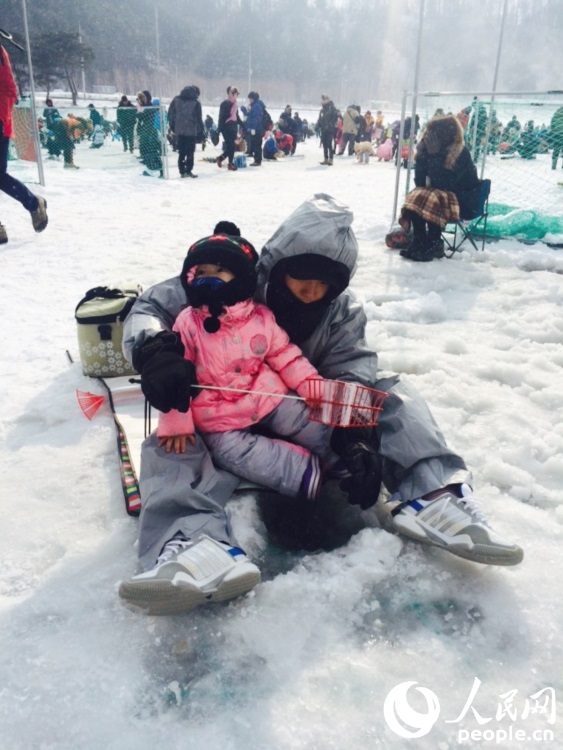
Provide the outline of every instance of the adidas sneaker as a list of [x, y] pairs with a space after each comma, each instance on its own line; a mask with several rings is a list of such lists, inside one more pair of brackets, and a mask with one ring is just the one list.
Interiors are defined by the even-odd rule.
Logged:
[[204, 603], [226, 601], [248, 592], [260, 582], [260, 572], [257, 566], [250, 562], [242, 550], [202, 535], [196, 541], [177, 537], [166, 543], [153, 569], [134, 576], [128, 581], [121, 582], [118, 596], [126, 602], [150, 615], [166, 615], [187, 612]]
[[430, 498], [403, 502], [398, 493], [390, 497], [386, 504], [391, 504], [391, 524], [393, 529], [412, 539], [440, 547], [460, 557], [483, 564], [511, 566], [521, 562], [524, 555], [523, 551], [519, 546], [501, 538], [490, 527], [478, 501], [473, 497], [471, 489], [467, 484], [449, 486], [432, 494]]

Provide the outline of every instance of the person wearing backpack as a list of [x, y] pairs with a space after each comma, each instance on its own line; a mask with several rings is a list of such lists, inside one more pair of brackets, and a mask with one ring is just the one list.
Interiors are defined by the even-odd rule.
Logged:
[[249, 107], [246, 122], [246, 130], [249, 141], [249, 152], [254, 160], [249, 166], [253, 167], [261, 166], [262, 160], [262, 142], [265, 128], [264, 126], [266, 109], [257, 92], [252, 91], [248, 93]]
[[181, 178], [189, 177], [194, 178], [198, 177], [193, 172], [196, 143], [204, 138], [204, 128], [201, 105], [199, 101], [199, 88], [193, 85], [185, 86], [179, 95], [175, 96], [170, 105], [168, 112], [170, 130], [177, 137], [178, 155], [178, 167]]

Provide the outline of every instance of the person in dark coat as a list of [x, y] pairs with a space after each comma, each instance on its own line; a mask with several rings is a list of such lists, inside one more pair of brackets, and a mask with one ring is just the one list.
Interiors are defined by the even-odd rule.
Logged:
[[316, 126], [320, 132], [321, 142], [323, 150], [324, 159], [320, 165], [332, 165], [334, 153], [334, 137], [338, 114], [334, 104], [328, 95], [324, 94], [321, 97], [321, 108]]
[[262, 143], [264, 132], [264, 120], [265, 106], [259, 97], [258, 92], [252, 91], [248, 93], [248, 99], [250, 103], [246, 121], [246, 129], [249, 140], [249, 151], [254, 160], [250, 165], [253, 167], [261, 166], [262, 158]]
[[552, 170], [556, 169], [559, 156], [563, 149], [563, 106], [558, 108], [551, 119], [550, 128], [550, 141], [553, 149], [552, 152]]
[[204, 136], [204, 128], [201, 105], [198, 99], [200, 90], [196, 87], [192, 85], [185, 87], [171, 102], [168, 113], [170, 131], [176, 136], [178, 152], [178, 163], [179, 173], [182, 178], [189, 177], [195, 178], [198, 176], [193, 173], [195, 147], [197, 142], [202, 140]]
[[235, 143], [238, 133], [238, 127], [242, 124], [238, 112], [238, 98], [239, 92], [237, 88], [230, 85], [227, 89], [227, 97], [221, 104], [219, 110], [218, 129], [224, 139], [223, 151], [216, 161], [218, 167], [222, 167], [224, 160], [228, 158], [228, 168], [231, 172], [238, 170], [234, 163]]
[[295, 112], [293, 116], [293, 120], [295, 124], [296, 136], [298, 142], [302, 142], [305, 139], [303, 127], [303, 121], [300, 117], [298, 112]]
[[46, 105], [43, 111], [43, 115], [47, 129], [52, 130], [53, 123], [62, 117], [58, 109], [54, 105], [52, 99], [46, 98]]
[[415, 261], [430, 261], [443, 255], [443, 242], [440, 234], [448, 222], [473, 218], [477, 207], [480, 191], [480, 182], [470, 153], [464, 143], [463, 130], [457, 118], [452, 115], [433, 117], [428, 123], [425, 131], [417, 147], [415, 167], [415, 189], [406, 196], [399, 221], [407, 233], [412, 225], [414, 236], [412, 246], [401, 251], [402, 256]]
[[361, 114], [361, 109], [359, 105], [355, 105], [358, 111], [358, 115], [356, 119], [356, 123], [358, 127], [356, 135], [356, 143], [362, 142], [367, 140], [371, 140], [369, 136], [366, 118]]
[[126, 95], [123, 95], [118, 105], [116, 115], [118, 131], [122, 139], [123, 147], [124, 152], [128, 150], [133, 154], [134, 142], [134, 132], [137, 116], [135, 108], [133, 104]]
[[293, 139], [291, 154], [295, 153], [298, 137], [298, 127], [292, 115], [292, 110], [291, 105], [288, 104], [280, 116], [278, 123], [280, 130], [284, 133], [291, 136]]
[[101, 125], [103, 121], [102, 115], [100, 113], [95, 107], [93, 103], [88, 104], [89, 114], [89, 119], [91, 120], [93, 128], [97, 125]]

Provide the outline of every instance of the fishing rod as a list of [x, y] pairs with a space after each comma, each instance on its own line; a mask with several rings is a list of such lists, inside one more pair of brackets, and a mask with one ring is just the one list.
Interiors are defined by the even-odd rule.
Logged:
[[21, 51], [25, 52], [24, 48], [14, 40], [12, 34], [1, 28], [0, 29], [0, 38], [10, 42], [14, 46]]

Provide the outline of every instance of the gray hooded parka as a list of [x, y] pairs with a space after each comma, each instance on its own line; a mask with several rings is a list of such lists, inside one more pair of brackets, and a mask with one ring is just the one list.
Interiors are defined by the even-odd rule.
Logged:
[[[377, 370], [377, 355], [365, 345], [366, 318], [361, 304], [347, 288], [332, 301], [312, 334], [300, 345], [303, 352], [323, 377], [358, 382], [389, 393], [377, 429], [377, 449], [383, 460], [384, 482], [390, 492], [399, 492], [405, 501], [452, 483], [469, 482], [470, 477], [462, 458], [450, 451], [424, 400], [415, 390], [397, 375]], [[227, 472], [215, 469], [201, 438], [186, 454], [175, 455], [158, 448], [154, 434], [143, 443], [140, 480], [143, 509], [141, 516], [138, 554], [144, 570], [152, 567], [164, 543], [180, 532], [190, 539], [204, 532], [213, 538], [237, 545], [229, 526], [225, 506], [239, 480]], [[258, 266], [259, 281], [257, 297], [265, 301], [269, 276], [276, 263], [289, 256], [307, 253], [325, 255], [346, 265], [352, 276], [356, 269], [358, 246], [351, 226], [353, 215], [349, 208], [328, 195], [318, 194], [297, 208], [280, 226], [263, 248]], [[135, 365], [139, 348], [159, 331], [170, 330], [177, 315], [188, 303], [179, 276], [151, 288], [135, 303], [125, 323], [123, 351], [129, 361]]]

